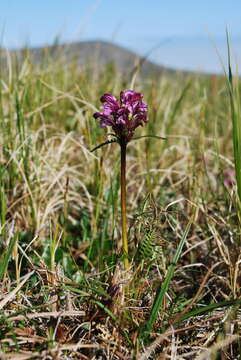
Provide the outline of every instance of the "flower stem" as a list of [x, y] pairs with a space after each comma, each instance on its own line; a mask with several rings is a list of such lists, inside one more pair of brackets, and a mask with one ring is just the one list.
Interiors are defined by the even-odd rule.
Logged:
[[120, 140], [121, 154], [121, 214], [122, 234], [122, 240], [124, 255], [124, 266], [125, 270], [128, 270], [129, 266], [128, 253], [128, 247], [127, 230], [126, 209], [126, 153], [127, 143], [125, 138], [121, 138]]

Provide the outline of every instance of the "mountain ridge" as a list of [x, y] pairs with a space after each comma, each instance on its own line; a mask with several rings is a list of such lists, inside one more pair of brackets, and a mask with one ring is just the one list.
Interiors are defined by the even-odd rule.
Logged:
[[[27, 51], [34, 63], [40, 64], [44, 57], [47, 56], [56, 61], [60, 58], [68, 64], [74, 61], [81, 67], [88, 65], [99, 66], [104, 66], [112, 62], [120, 72], [127, 75], [134, 73], [140, 66], [140, 74], [143, 76], [154, 76], [166, 73], [170, 74], [183, 73], [188, 73], [185, 71], [179, 71], [154, 63], [144, 56], [142, 56], [122, 46], [109, 42], [101, 40], [91, 40], [89, 41], [83, 41], [61, 44], [56, 44], [52, 45], [26, 48], [15, 50], [9, 50], [10, 54], [14, 54], [18, 61], [23, 61]], [[1, 53], [1, 63], [5, 58], [4, 51], [2, 48]]]

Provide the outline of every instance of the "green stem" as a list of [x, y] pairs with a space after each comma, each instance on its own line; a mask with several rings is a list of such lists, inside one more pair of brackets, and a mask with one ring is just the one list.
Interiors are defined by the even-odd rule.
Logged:
[[127, 230], [126, 209], [126, 153], [127, 143], [125, 138], [120, 139], [121, 155], [121, 214], [122, 234], [122, 240], [124, 255], [124, 264], [125, 270], [128, 270], [129, 266], [128, 253], [128, 247]]

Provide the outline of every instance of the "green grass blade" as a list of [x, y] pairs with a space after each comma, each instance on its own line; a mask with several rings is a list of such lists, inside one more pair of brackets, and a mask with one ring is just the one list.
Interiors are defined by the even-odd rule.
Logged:
[[105, 312], [115, 321], [117, 320], [116, 316], [104, 305], [99, 301], [95, 300], [92, 300], [90, 301], [96, 304]]
[[0, 279], [1, 281], [7, 269], [8, 264], [14, 247], [17, 239], [17, 236], [13, 236], [10, 242], [6, 251], [1, 258], [0, 265]]
[[189, 312], [188, 313], [183, 315], [178, 321], [179, 322], [195, 316], [209, 312], [218, 308], [229, 306], [237, 305], [241, 304], [241, 299], [235, 299], [231, 300], [223, 301], [222, 302], [210, 304], [206, 306], [198, 307]]
[[162, 304], [165, 294], [168, 289], [170, 282], [174, 274], [175, 268], [176, 265], [179, 259], [188, 234], [193, 220], [192, 218], [187, 225], [183, 235], [176, 251], [173, 261], [170, 265], [167, 272], [167, 275], [157, 295], [152, 308], [151, 311], [149, 318], [146, 323], [144, 327], [144, 336], [147, 336], [149, 334], [158, 315], [158, 313], [161, 309]]
[[229, 82], [231, 86], [232, 89], [233, 81], [232, 71], [231, 64], [231, 57], [230, 44], [229, 35], [227, 29], [226, 30], [226, 35], [227, 43], [228, 59], [228, 76]]
[[228, 70], [227, 83], [230, 101], [231, 114], [232, 122], [232, 129], [233, 147], [235, 167], [235, 171], [236, 177], [237, 187], [239, 207], [239, 216], [241, 212], [240, 204], [241, 202], [241, 111], [240, 96], [239, 83], [239, 79], [234, 83], [232, 71], [231, 60], [230, 42], [228, 32], [226, 32], [227, 40], [228, 62]]

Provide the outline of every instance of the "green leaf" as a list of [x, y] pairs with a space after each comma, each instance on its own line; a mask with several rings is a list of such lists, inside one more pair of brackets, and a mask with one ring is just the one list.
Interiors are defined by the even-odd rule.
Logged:
[[116, 142], [118, 142], [118, 140], [116, 139], [113, 139], [109, 140], [96, 146], [95, 148], [90, 151], [93, 152], [98, 149], [106, 145]]
[[144, 135], [142, 136], [136, 137], [132, 139], [131, 140], [131, 141], [136, 140], [138, 140], [144, 138], [154, 138], [164, 140], [168, 139], [167, 138], [155, 135]]

